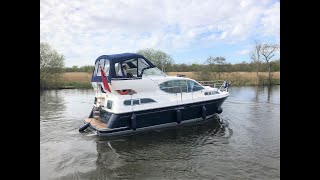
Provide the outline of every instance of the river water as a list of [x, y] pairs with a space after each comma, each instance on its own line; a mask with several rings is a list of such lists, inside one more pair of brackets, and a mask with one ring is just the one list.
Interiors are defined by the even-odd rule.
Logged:
[[94, 99], [94, 90], [60, 90], [44, 91], [40, 93], [40, 176], [41, 180], [53, 179], [178, 179], [280, 179], [280, 85], [272, 87], [230, 87], [230, 97], [222, 104], [223, 111], [219, 118], [214, 118], [211, 122], [179, 128], [153, 131], [135, 135], [110, 139], [96, 136], [92, 133], [79, 133], [78, 130], [83, 124], [81, 120], [89, 115]]

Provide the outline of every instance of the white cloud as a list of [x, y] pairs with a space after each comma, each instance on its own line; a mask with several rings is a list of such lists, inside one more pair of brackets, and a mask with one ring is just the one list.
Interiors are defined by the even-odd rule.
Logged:
[[262, 28], [262, 32], [265, 34], [263, 35], [269, 36], [280, 37], [280, 4], [279, 2], [275, 2], [270, 8], [263, 12], [263, 16], [261, 20]]
[[237, 51], [238, 54], [243, 55], [248, 55], [250, 51], [250, 49], [245, 49]]
[[[74, 0], [40, 0], [40, 35], [41, 41], [46, 41], [66, 57], [66, 66], [79, 65], [91, 65], [95, 58], [103, 54], [111, 54], [125, 52], [133, 52], [143, 48], [155, 48], [167, 51], [179, 51], [193, 48], [193, 46], [206, 46], [213, 43], [221, 43], [240, 42], [249, 39], [253, 34], [257, 34], [262, 37], [266, 36], [270, 37], [279, 38], [279, 31], [280, 27], [279, 22], [279, 2], [272, 3], [268, 0], [264, 1], [244, 0], [225, 1], [223, 0], [205, 0], [201, 1], [183, 0], [165, 0], [161, 1], [151, 0], [119, 0], [115, 1], [109, 0], [82, 1]], [[258, 28], [258, 33], [256, 26], [261, 26], [264, 28]]]

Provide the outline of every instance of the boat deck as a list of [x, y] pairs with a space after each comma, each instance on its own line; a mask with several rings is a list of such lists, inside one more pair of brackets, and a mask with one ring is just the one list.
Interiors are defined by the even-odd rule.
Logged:
[[85, 118], [84, 120], [88, 123], [90, 123], [90, 125], [97, 129], [107, 129], [107, 125], [99, 120], [97, 120], [93, 118]]

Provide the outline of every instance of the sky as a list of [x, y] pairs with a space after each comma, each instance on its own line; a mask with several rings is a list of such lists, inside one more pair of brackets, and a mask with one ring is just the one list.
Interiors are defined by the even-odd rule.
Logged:
[[[170, 55], [176, 63], [202, 63], [210, 56], [224, 56], [228, 63], [251, 62], [249, 54], [253, 48], [255, 40], [265, 43], [276, 43], [280, 45], [280, 2], [276, 0], [154, 0], [88, 0], [84, 1], [74, 0], [40, 0], [40, 42], [47, 42], [56, 50], [65, 57], [65, 67], [93, 65], [96, 58], [102, 55], [115, 54], [127, 52], [136, 52], [141, 49], [151, 48], [163, 51]], [[274, 58], [279, 58], [280, 52], [279, 50]]]

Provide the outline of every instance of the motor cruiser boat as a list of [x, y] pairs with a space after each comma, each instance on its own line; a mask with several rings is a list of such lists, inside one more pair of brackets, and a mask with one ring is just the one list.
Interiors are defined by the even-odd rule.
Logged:
[[87, 128], [93, 129], [100, 136], [109, 136], [125, 134], [154, 129], [176, 126], [180, 126], [191, 123], [208, 120], [210, 117], [223, 112], [221, 106], [229, 95], [228, 86], [216, 87], [204, 86], [192, 79], [182, 76], [168, 76], [142, 55], [134, 53], [121, 53], [123, 54], [103, 55], [96, 59], [91, 81], [95, 94], [93, 106], [89, 117], [84, 119], [84, 126], [79, 129], [81, 133]]

